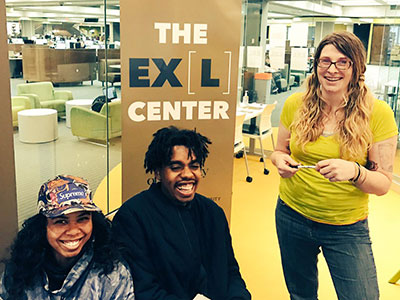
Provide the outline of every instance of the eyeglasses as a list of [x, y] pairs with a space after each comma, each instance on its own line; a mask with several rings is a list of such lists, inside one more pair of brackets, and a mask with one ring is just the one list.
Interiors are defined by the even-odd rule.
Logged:
[[329, 69], [332, 64], [339, 70], [345, 70], [349, 69], [353, 62], [347, 59], [341, 59], [337, 61], [334, 62], [329, 59], [325, 58], [321, 58], [323, 59], [318, 59], [317, 62], [318, 67], [325, 69]]

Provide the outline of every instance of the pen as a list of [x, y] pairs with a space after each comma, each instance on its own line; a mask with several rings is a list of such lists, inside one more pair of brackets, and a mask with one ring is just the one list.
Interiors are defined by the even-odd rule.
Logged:
[[314, 168], [314, 170], [316, 166], [314, 165], [298, 165], [296, 166], [291, 166], [291, 167], [299, 169], [304, 168]]

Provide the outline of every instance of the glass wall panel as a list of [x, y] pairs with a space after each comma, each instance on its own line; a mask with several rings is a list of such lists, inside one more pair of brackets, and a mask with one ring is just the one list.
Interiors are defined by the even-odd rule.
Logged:
[[[400, 76], [400, 35], [399, 33], [400, 25], [388, 25], [392, 22], [390, 20], [379, 20], [380, 24], [371, 24], [371, 52], [366, 77], [368, 86], [372, 89], [377, 97], [387, 102], [392, 109], [394, 113], [398, 127], [400, 127], [400, 105], [399, 96]], [[394, 181], [400, 185], [400, 143], [398, 143], [398, 147], [396, 155], [396, 160], [394, 166]]]
[[[390, 9], [384, 1], [370, 11], [360, 0], [358, 4], [349, 4], [338, 1], [282, 1], [244, 0], [242, 13], [244, 22], [243, 27], [242, 59], [239, 63], [242, 71], [239, 80], [238, 102], [247, 89], [249, 96], [257, 101], [257, 91], [254, 86], [255, 82], [254, 74], [258, 72], [271, 72], [272, 76], [270, 92], [272, 103], [283, 92], [296, 90], [300, 82], [298, 72], [294, 69], [291, 54], [296, 47], [291, 45], [289, 40], [292, 27], [299, 23], [308, 23], [308, 38], [307, 42], [308, 56], [308, 70], [303, 72], [304, 77], [311, 71], [314, 51], [320, 40], [326, 35], [334, 31], [346, 30], [355, 33], [362, 41], [367, 51], [367, 60], [366, 83], [376, 97], [387, 102], [394, 112], [398, 126], [400, 126], [400, 106], [398, 94], [400, 78], [400, 24], [396, 9]], [[276, 25], [280, 25], [286, 27], [286, 32], [282, 31], [281, 36], [285, 40], [284, 49], [284, 54], [277, 54], [276, 49], [271, 49], [270, 28]], [[256, 69], [248, 65], [249, 46], [257, 46], [261, 48], [261, 57], [265, 57], [265, 65], [261, 63]], [[394, 168], [395, 179], [400, 183], [400, 160], [396, 160]], [[272, 119], [274, 124], [279, 123], [280, 101]], [[282, 66], [277, 67], [276, 60], [280, 55], [284, 55]], [[397, 150], [397, 158], [400, 158], [400, 150]], [[295, 75], [295, 82], [291, 77]], [[337, 5], [340, 2], [342, 6]]]
[[260, 46], [261, 12], [262, 14], [262, 1], [250, 1], [246, 0], [242, 2], [242, 19], [243, 23], [242, 30], [241, 49], [240, 54], [239, 69], [240, 77], [238, 87], [238, 100], [239, 102], [247, 90], [249, 94], [250, 101], [255, 101], [254, 92], [254, 75], [257, 70], [253, 65], [247, 63], [248, 59], [252, 55], [251, 50]]
[[[240, 100], [246, 89], [259, 103], [259, 88], [254, 73], [272, 73], [271, 86], [264, 86], [270, 93], [267, 103], [278, 102], [271, 119], [273, 129], [277, 130], [283, 105], [286, 99], [293, 93], [302, 91], [302, 83], [312, 70], [313, 58], [315, 48], [326, 35], [336, 31], [346, 30], [358, 36], [367, 50], [367, 67], [365, 79], [367, 85], [377, 98], [387, 102], [393, 111], [398, 127], [400, 127], [400, 102], [399, 98], [400, 76], [400, 6], [390, 5], [388, 0], [364, 1], [360, 0], [348, 1], [332, 0], [322, 1], [318, 0], [302, 1], [254, 0], [243, 0], [243, 18], [242, 59], [239, 63], [239, 67], [243, 67], [238, 86], [243, 88], [238, 92]], [[383, 298], [393, 298], [398, 292], [395, 287], [387, 282], [398, 271], [399, 265], [393, 265], [393, 258], [396, 254], [396, 245], [385, 247], [391, 239], [386, 233], [390, 232], [399, 218], [390, 211], [398, 211], [397, 202], [400, 189], [400, 141], [399, 141], [394, 164], [394, 177], [391, 191], [381, 197], [370, 195], [370, 216], [371, 236], [374, 241], [373, 247], [377, 268], [380, 291]], [[263, 299], [284, 299], [287, 294], [283, 276], [275, 276], [282, 273], [280, 266], [268, 273], [260, 282], [250, 277], [259, 270], [260, 260], [253, 257], [249, 259], [246, 268], [250, 269], [253, 263], [253, 274], [247, 275], [246, 270], [242, 271], [247, 280], [248, 286], [253, 286], [252, 297]], [[337, 299], [327, 265], [323, 262], [318, 264], [319, 274], [319, 287], [318, 294], [321, 299]], [[261, 252], [269, 268], [279, 259], [278, 243], [274, 242], [276, 228], [272, 228], [268, 234], [268, 229], [264, 226], [265, 247]], [[307, 23], [307, 46], [291, 45], [292, 30], [300, 23]], [[300, 77], [295, 66], [295, 54], [301, 54], [307, 48], [307, 68]], [[252, 52], [253, 56], [260, 55], [261, 60], [265, 54], [265, 63], [250, 67], [249, 51], [251, 47], [259, 47], [266, 52]], [[269, 176], [265, 181], [268, 190], [275, 182]], [[265, 290], [265, 282], [274, 282], [274, 289]], [[273, 220], [273, 205], [268, 210]], [[300, 36], [304, 32], [298, 32], [295, 38]], [[249, 153], [252, 146], [249, 141]], [[291, 76], [296, 77], [293, 83]], [[258, 246], [263, 247], [261, 241]], [[246, 131], [251, 129], [247, 126]]]
[[[60, 174], [69, 174], [86, 178], [90, 183], [92, 190], [99, 199], [99, 204], [105, 213], [109, 213], [107, 173], [121, 162], [121, 123], [119, 106], [120, 97], [119, 24], [119, 1], [85, 1], [74, 1], [62, 3], [55, 1], [48, 1], [44, 7], [42, 1], [15, 1], [7, 3], [7, 23], [10, 70], [10, 81], [12, 101], [19, 224], [36, 212], [37, 195], [41, 183]], [[92, 101], [101, 96], [108, 105], [92, 110]], [[104, 187], [99, 194], [97, 192], [99, 186]], [[110, 105], [105, 101], [106, 97], [110, 98]]]

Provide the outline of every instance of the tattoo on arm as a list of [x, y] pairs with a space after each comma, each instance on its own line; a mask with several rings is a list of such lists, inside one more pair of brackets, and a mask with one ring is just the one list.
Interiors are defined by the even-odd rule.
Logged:
[[367, 169], [372, 171], [376, 171], [380, 166], [383, 171], [392, 173], [393, 171], [393, 150], [394, 148], [392, 144], [388, 143], [386, 143], [378, 145], [378, 155], [379, 155], [378, 159], [380, 163], [379, 167], [377, 162], [368, 160], [366, 166]]
[[368, 160], [366, 164], [365, 168], [371, 171], [376, 171], [378, 168], [378, 164], [376, 162], [369, 160]]
[[388, 143], [385, 143], [378, 146], [379, 152], [379, 158], [381, 163], [382, 169], [389, 172], [393, 172], [393, 159], [394, 155], [393, 151], [395, 148], [392, 144]]

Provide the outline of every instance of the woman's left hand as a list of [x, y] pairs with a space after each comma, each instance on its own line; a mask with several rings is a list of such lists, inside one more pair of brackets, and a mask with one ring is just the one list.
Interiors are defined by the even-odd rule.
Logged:
[[315, 169], [322, 175], [327, 179], [332, 182], [345, 181], [352, 179], [356, 176], [357, 168], [355, 162], [348, 161], [341, 159], [329, 159], [323, 160], [318, 162]]

